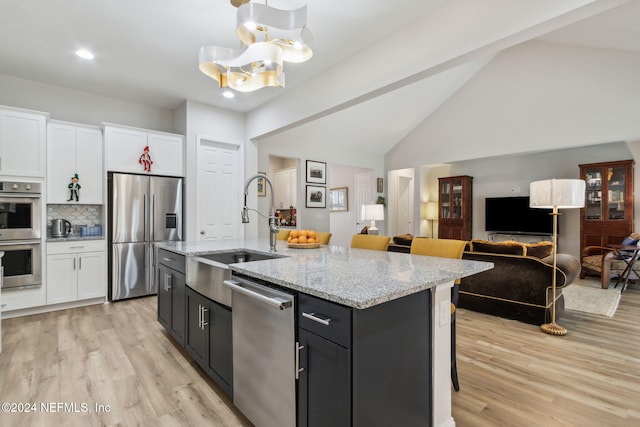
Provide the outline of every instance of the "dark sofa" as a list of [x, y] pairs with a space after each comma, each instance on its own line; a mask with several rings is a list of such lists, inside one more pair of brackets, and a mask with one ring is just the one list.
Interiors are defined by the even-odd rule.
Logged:
[[[549, 321], [551, 315], [553, 259], [551, 254], [553, 245], [549, 242], [526, 244], [515, 242], [491, 242], [480, 240], [472, 240], [463, 254], [463, 259], [491, 262], [495, 268], [460, 279], [458, 307], [533, 324], [541, 324]], [[578, 258], [568, 254], [558, 254], [556, 270], [556, 314], [558, 318], [564, 309], [564, 300], [562, 289], [574, 281], [579, 274], [581, 267]], [[409, 253], [411, 240], [395, 239], [389, 247], [389, 251]]]
[[[465, 252], [462, 259], [490, 262], [494, 263], [494, 268], [462, 279], [460, 285], [458, 307], [533, 324], [541, 324], [550, 321], [552, 294], [552, 277], [553, 263], [552, 255], [541, 259], [533, 256], [475, 252]], [[556, 317], [560, 316], [564, 309], [564, 298], [562, 294], [562, 288], [573, 282], [580, 272], [580, 262], [576, 257], [566, 254], [557, 254], [556, 281], [557, 288], [556, 297]]]

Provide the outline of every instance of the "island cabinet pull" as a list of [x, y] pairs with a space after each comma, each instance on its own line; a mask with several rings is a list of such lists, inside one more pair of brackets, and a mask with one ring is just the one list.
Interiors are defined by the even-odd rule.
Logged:
[[315, 313], [310, 313], [302, 312], [302, 316], [309, 319], [322, 324], [326, 326], [330, 326], [331, 318], [323, 319], [316, 316]]
[[206, 314], [207, 314], [209, 309], [207, 307], [203, 306], [202, 309], [202, 327], [203, 331], [205, 328], [209, 323], [210, 322], [206, 321]]
[[171, 262], [175, 259], [167, 257], [163, 257], [163, 260], [166, 262]]
[[300, 346], [299, 342], [296, 342], [295, 366], [295, 379], [298, 380], [300, 375], [299, 374], [304, 371], [304, 368], [300, 368], [300, 350], [301, 350], [305, 348], [304, 346]]

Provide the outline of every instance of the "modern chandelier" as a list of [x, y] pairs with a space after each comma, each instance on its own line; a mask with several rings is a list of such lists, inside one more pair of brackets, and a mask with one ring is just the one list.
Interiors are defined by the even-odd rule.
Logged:
[[241, 42], [241, 49], [233, 49], [216, 46], [201, 46], [199, 53], [199, 69], [205, 74], [218, 82], [220, 88], [227, 87], [240, 92], [248, 92], [267, 87], [285, 87], [285, 75], [283, 69], [283, 62], [301, 63], [306, 61], [312, 57], [312, 33], [306, 28], [307, 20], [307, 5], [295, 10], [281, 10], [261, 4], [249, 3], [250, 0], [231, 0], [231, 4], [237, 8], [236, 34]]

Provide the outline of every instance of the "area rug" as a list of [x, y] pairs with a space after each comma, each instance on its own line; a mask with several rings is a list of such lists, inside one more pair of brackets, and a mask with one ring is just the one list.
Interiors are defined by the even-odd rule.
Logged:
[[614, 315], [619, 303], [621, 296], [621, 284], [617, 288], [613, 288], [613, 284], [607, 289], [602, 289], [599, 280], [582, 280], [578, 279], [573, 283], [562, 290], [565, 301], [565, 310], [570, 310], [583, 312], [611, 317]]

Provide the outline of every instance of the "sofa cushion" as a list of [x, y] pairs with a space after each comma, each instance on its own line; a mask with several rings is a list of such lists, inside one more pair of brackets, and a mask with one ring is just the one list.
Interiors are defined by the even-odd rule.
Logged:
[[525, 255], [535, 257], [541, 259], [552, 255], [553, 251], [553, 242], [543, 241], [544, 242], [529, 243], [524, 245], [526, 250]]
[[484, 240], [480, 240], [472, 239], [471, 244], [473, 252], [478, 252], [498, 254], [521, 255], [525, 255], [525, 249], [524, 244], [514, 241], [493, 242]]

